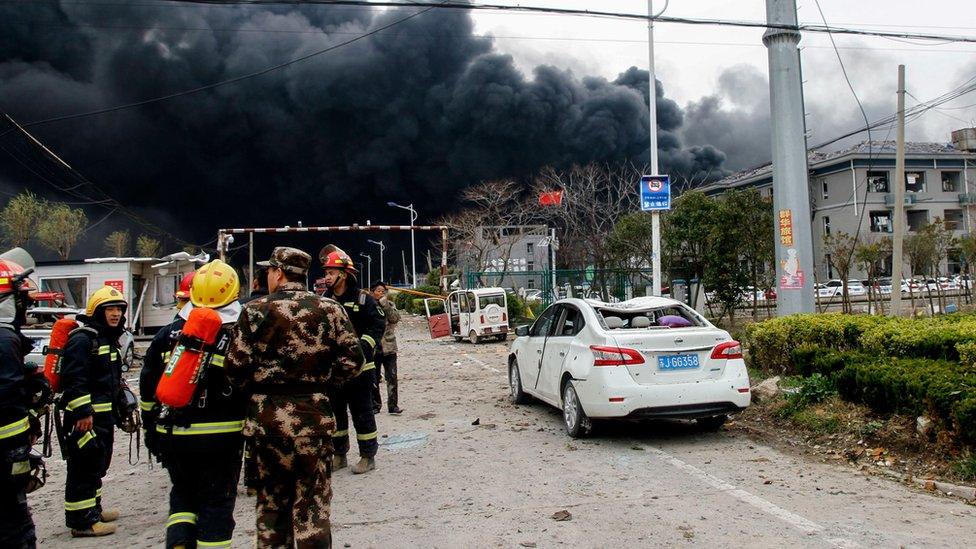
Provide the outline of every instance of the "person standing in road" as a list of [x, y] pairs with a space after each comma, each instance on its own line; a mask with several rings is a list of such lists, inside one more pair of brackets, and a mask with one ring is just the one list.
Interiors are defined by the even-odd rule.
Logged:
[[232, 343], [227, 356], [227, 375], [233, 385], [251, 395], [244, 434], [253, 438], [253, 448], [257, 477], [257, 547], [331, 547], [330, 519], [332, 439], [336, 424], [326, 390], [329, 383], [341, 383], [361, 373], [364, 361], [361, 347], [348, 317], [339, 303], [307, 291], [306, 279], [311, 260], [309, 254], [294, 248], [276, 247], [267, 263], [269, 295], [250, 302], [245, 306], [232, 333]]
[[64, 413], [63, 424], [68, 431], [62, 441], [67, 457], [67, 473], [65, 487], [65, 518], [73, 537], [88, 537], [111, 535], [116, 531], [115, 522], [121, 513], [116, 510], [102, 510], [102, 481], [111, 463], [114, 435], [113, 403], [120, 388], [121, 362], [118, 341], [124, 329], [124, 315], [128, 305], [121, 292], [107, 285], [94, 292], [88, 299], [85, 314], [79, 314], [76, 319], [84, 324], [70, 333], [61, 357], [61, 407]]
[[[230, 547], [235, 523], [233, 516], [237, 493], [243, 444], [242, 434], [246, 404], [241, 392], [229, 384], [224, 370], [231, 332], [239, 317], [241, 306], [237, 301], [239, 281], [236, 271], [221, 260], [215, 260], [196, 270], [190, 290], [191, 307], [182, 308], [179, 315], [183, 329], [189, 329], [194, 321], [191, 312], [196, 309], [212, 309], [219, 315], [222, 325], [212, 341], [204, 344], [202, 358], [198, 371], [201, 381], [195, 388], [188, 404], [180, 407], [163, 406], [155, 421], [156, 450], [171, 479], [166, 541], [166, 548], [193, 547]], [[146, 382], [154, 396], [164, 372], [169, 373], [166, 362], [155, 361], [144, 367]], [[183, 331], [170, 344], [173, 356], [170, 366], [177, 362], [184, 349], [199, 348], [201, 341], [189, 336]]]
[[[24, 359], [34, 344], [20, 332], [29, 300], [26, 290], [16, 283], [16, 277], [24, 272], [23, 263], [29, 269], [33, 268], [33, 259], [22, 249], [17, 263], [8, 259], [0, 259], [0, 547], [16, 549], [33, 549], [36, 545], [36, 532], [27, 501], [28, 486], [30, 479], [30, 448], [40, 434], [40, 423], [37, 419], [37, 404], [32, 400], [37, 391], [31, 386], [37, 377], [27, 370]], [[41, 375], [37, 381], [46, 383]]]
[[370, 293], [360, 289], [354, 264], [346, 253], [333, 245], [328, 245], [319, 252], [325, 273], [326, 297], [333, 298], [343, 306], [358, 336], [366, 362], [362, 375], [350, 380], [343, 385], [334, 385], [330, 391], [330, 397], [336, 417], [337, 429], [333, 438], [334, 448], [333, 471], [347, 466], [347, 455], [349, 448], [349, 422], [346, 409], [352, 416], [361, 458], [351, 469], [354, 474], [361, 474], [375, 469], [375, 458], [378, 447], [375, 417], [379, 404], [373, 402], [372, 390], [375, 383], [374, 370], [374, 352], [384, 333], [385, 323], [382, 311]]
[[243, 305], [257, 298], [268, 295], [267, 268], [259, 266], [257, 266], [249, 295], [240, 297], [239, 302]]
[[388, 396], [387, 400], [388, 412], [397, 416], [403, 412], [398, 403], [397, 352], [396, 327], [400, 319], [400, 314], [395, 305], [387, 296], [388, 291], [387, 284], [382, 281], [377, 281], [371, 284], [371, 291], [372, 295], [382, 309], [385, 317], [385, 329], [374, 360], [376, 364], [376, 377], [373, 396], [374, 400], [374, 410], [378, 412], [381, 407], [381, 396], [380, 385], [385, 374]]

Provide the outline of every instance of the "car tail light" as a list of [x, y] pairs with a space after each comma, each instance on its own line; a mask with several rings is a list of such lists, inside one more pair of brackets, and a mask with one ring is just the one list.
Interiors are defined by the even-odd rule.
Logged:
[[637, 350], [612, 346], [589, 346], [594, 356], [594, 366], [609, 366], [628, 365], [643, 364], [645, 361], [643, 356]]
[[485, 322], [485, 317], [482, 313], [482, 315], [480, 315], [480, 321], [483, 325]]
[[503, 322], [507, 322], [507, 313], [503, 312], [502, 315], [502, 320]]
[[714, 348], [710, 358], [713, 359], [739, 359], [743, 358], [741, 344], [737, 341], [732, 341], [721, 343]]

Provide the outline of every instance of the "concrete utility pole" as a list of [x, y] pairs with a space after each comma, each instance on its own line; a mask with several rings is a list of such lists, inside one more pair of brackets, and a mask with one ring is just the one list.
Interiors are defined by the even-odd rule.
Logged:
[[[656, 109], [656, 83], [654, 53], [653, 24], [653, 0], [648, 0], [647, 5], [649, 19], [648, 20], [649, 81], [649, 103], [650, 167], [651, 175], [658, 175], [658, 159]], [[652, 273], [653, 277], [652, 286], [654, 296], [660, 296], [662, 287], [661, 254], [660, 211], [652, 211]]]
[[[815, 312], [811, 219], [804, 113], [798, 44], [800, 40], [799, 30], [776, 28], [768, 28], [762, 39], [768, 50], [772, 133], [772, 153], [774, 217], [776, 221], [776, 271], [778, 284], [777, 315]], [[766, 0], [767, 22], [772, 25], [797, 26], [796, 0]]]
[[890, 179], [889, 184], [894, 186], [893, 236], [892, 247], [892, 279], [890, 303], [890, 316], [895, 317], [899, 316], [901, 305], [901, 282], [903, 275], [903, 244], [906, 220], [904, 210], [905, 190], [905, 65], [898, 65], [897, 115], [897, 139], [896, 160], [894, 177]]

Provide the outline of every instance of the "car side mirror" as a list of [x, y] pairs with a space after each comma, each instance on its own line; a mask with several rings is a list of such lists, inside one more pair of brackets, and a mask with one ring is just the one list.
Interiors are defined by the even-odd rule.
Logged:
[[529, 326], [527, 325], [521, 325], [523, 326], [518, 326], [516, 329], [516, 335], [517, 337], [521, 337], [528, 336], [529, 334]]

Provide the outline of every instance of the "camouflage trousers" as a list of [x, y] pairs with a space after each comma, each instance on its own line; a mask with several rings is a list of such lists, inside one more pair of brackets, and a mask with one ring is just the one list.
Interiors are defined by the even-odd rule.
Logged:
[[256, 526], [258, 547], [331, 548], [330, 505], [332, 496], [331, 471], [332, 444], [330, 437], [254, 437], [253, 453], [256, 467], [257, 509]]

